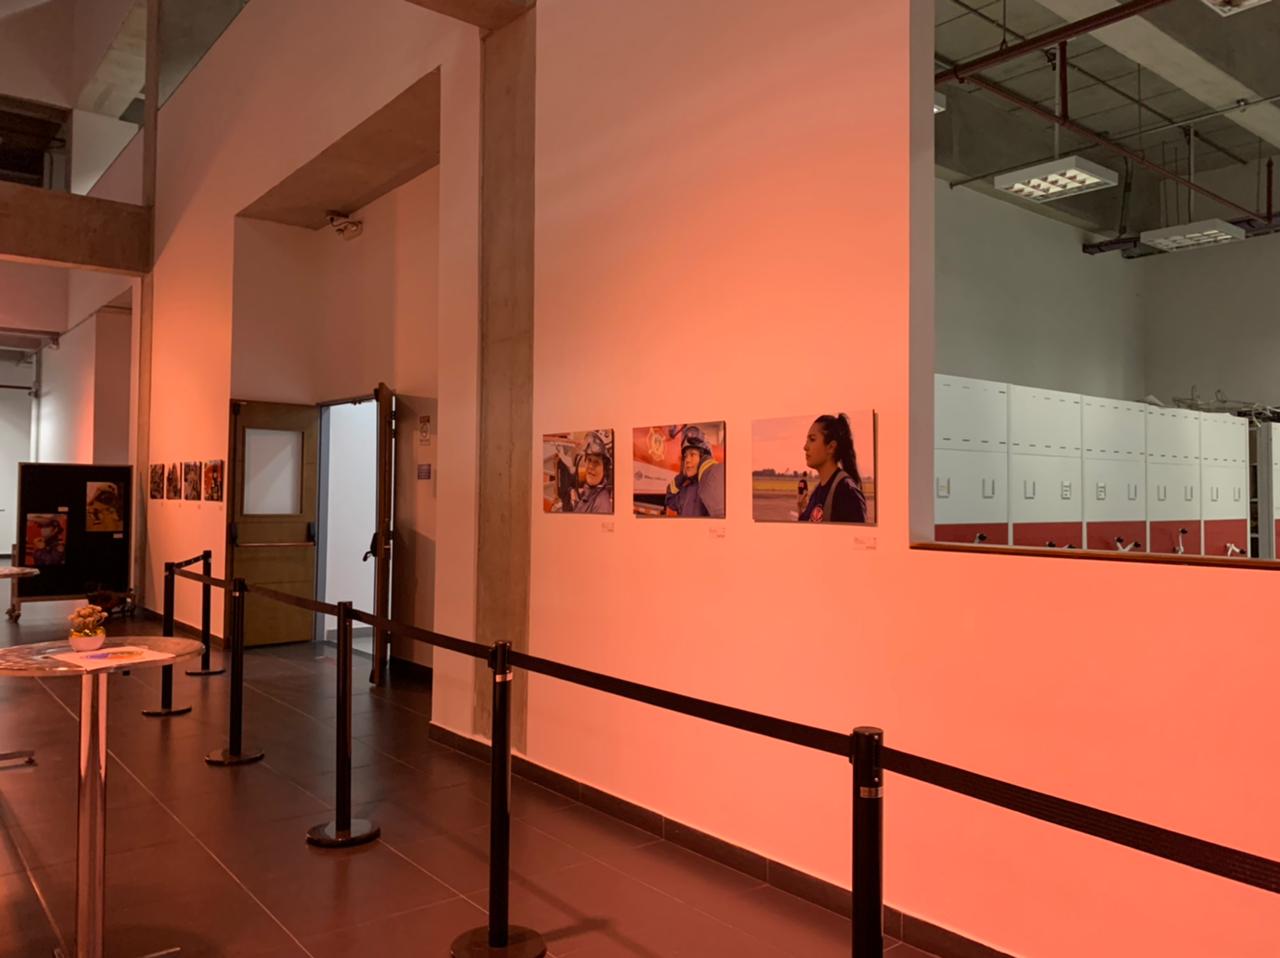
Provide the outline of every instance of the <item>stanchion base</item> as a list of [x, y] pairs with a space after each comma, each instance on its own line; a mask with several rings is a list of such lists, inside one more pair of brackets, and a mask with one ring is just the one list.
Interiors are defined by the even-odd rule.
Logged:
[[352, 819], [348, 830], [338, 831], [335, 821], [315, 826], [308, 831], [306, 838], [308, 844], [323, 848], [339, 848], [355, 846], [373, 841], [380, 837], [381, 829], [369, 820], [360, 819]]
[[224, 674], [225, 668], [211, 668], [209, 669], [190, 669], [185, 671], [185, 675], [195, 677], [212, 676]]
[[451, 958], [543, 958], [546, 954], [546, 945], [540, 934], [528, 928], [512, 925], [508, 932], [508, 944], [504, 947], [494, 947], [489, 944], [489, 933], [487, 927], [478, 928], [467, 932], [455, 939], [451, 947]]
[[233, 754], [228, 749], [212, 750], [205, 757], [206, 764], [217, 766], [233, 766], [249, 764], [262, 760], [265, 752], [255, 749], [245, 749], [239, 754]]
[[186, 707], [168, 708], [144, 709], [141, 714], [147, 717], [173, 717], [183, 715], [191, 712], [191, 705]]

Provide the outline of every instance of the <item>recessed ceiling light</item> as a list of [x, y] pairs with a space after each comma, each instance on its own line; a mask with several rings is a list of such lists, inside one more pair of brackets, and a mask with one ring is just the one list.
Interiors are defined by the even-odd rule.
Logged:
[[1221, 219], [1211, 219], [1193, 223], [1142, 232], [1139, 238], [1142, 244], [1167, 252], [1176, 252], [1246, 240], [1247, 235], [1244, 229]]
[[996, 177], [994, 184], [996, 189], [1033, 202], [1046, 202], [1099, 189], [1114, 187], [1119, 182], [1116, 172], [1078, 156], [1070, 156]]
[[1223, 16], [1229, 16], [1247, 9], [1269, 2], [1269, 0], [1201, 0], [1207, 5]]
[[933, 112], [935, 115], [944, 112], [947, 107], [947, 101], [945, 95], [935, 91], [934, 96]]

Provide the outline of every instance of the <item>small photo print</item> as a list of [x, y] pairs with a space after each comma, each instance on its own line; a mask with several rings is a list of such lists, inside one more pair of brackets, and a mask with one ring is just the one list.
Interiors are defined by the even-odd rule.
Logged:
[[178, 463], [173, 463], [168, 466], [166, 482], [166, 499], [174, 500], [182, 498], [181, 473], [181, 467]]
[[752, 425], [752, 513], [756, 522], [841, 523], [871, 525], [876, 523], [876, 419], [874, 411], [864, 410], [847, 413], [834, 412], [754, 421]]
[[86, 487], [86, 508], [85, 531], [92, 533], [111, 533], [124, 531], [124, 504], [119, 485], [113, 482], [87, 482]]
[[203, 498], [207, 501], [223, 501], [225, 460], [211, 460], [204, 463], [203, 476]]
[[725, 518], [725, 425], [723, 421], [706, 422], [637, 427], [633, 431], [634, 484], [633, 511], [637, 517]]
[[164, 499], [165, 495], [165, 466], [162, 464], [152, 464], [150, 467], [150, 490], [149, 495], [150, 499]]
[[612, 429], [600, 429], [584, 432], [568, 432], [543, 435], [543, 498], [544, 512], [595, 514], [614, 514], [614, 437]]
[[38, 568], [64, 565], [66, 558], [66, 545], [68, 525], [68, 515], [64, 513], [47, 514], [41, 513], [30, 513], [26, 515], [25, 534], [24, 565]]
[[187, 500], [199, 500], [201, 496], [201, 462], [183, 462], [182, 467], [182, 499]]

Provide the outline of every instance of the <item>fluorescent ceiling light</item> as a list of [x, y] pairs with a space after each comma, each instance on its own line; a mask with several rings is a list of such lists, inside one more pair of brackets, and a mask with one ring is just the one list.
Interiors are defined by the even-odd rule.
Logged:
[[933, 112], [935, 115], [944, 112], [947, 107], [947, 103], [945, 95], [935, 91], [934, 96]]
[[1119, 180], [1116, 172], [1078, 156], [1070, 156], [996, 177], [994, 184], [998, 190], [1035, 202], [1045, 202], [1068, 196], [1116, 186]]
[[1269, 2], [1269, 0], [1201, 0], [1207, 5], [1223, 16], [1229, 16], [1247, 9]]
[[1244, 229], [1221, 219], [1211, 219], [1189, 224], [1142, 232], [1139, 237], [1142, 244], [1167, 252], [1175, 252], [1245, 240], [1247, 235]]

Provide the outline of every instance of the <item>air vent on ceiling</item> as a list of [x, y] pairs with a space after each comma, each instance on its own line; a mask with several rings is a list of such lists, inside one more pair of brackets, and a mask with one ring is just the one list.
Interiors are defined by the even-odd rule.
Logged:
[[1223, 16], [1230, 16], [1256, 6], [1269, 2], [1269, 0], [1201, 0], [1207, 5]]

